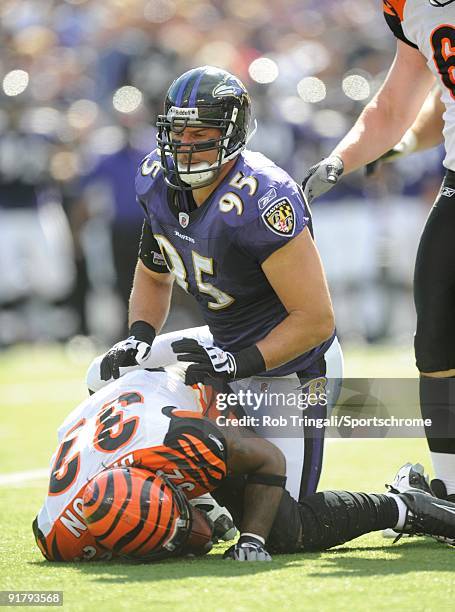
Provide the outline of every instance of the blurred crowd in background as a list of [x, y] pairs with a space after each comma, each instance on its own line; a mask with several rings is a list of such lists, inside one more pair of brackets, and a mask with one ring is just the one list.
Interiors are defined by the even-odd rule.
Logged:
[[[138, 163], [155, 145], [155, 119], [171, 81], [189, 68], [205, 64], [220, 66], [239, 76], [250, 90], [259, 127], [248, 147], [265, 153], [300, 181], [308, 167], [326, 155], [345, 132], [380, 85], [395, 51], [395, 41], [383, 18], [378, 0], [77, 0], [2, 0], [0, 7], [0, 247], [0, 347], [28, 341], [67, 341], [75, 336], [95, 338], [106, 346], [125, 335], [127, 304], [136, 258], [143, 212], [135, 202], [134, 177]], [[434, 149], [383, 167], [369, 180], [360, 171], [343, 179], [334, 191], [313, 205], [316, 237], [330, 283], [341, 339], [360, 342], [389, 341], [410, 343], [414, 325], [411, 289], [413, 264], [418, 237], [441, 178], [442, 150]], [[177, 287], [167, 329], [184, 328], [201, 322], [193, 303]]]

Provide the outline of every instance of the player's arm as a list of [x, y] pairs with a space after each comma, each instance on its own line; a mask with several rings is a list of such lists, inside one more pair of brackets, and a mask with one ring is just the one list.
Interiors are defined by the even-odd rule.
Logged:
[[106, 381], [120, 376], [120, 367], [136, 366], [144, 364], [149, 356], [156, 333], [161, 329], [167, 317], [170, 305], [173, 281], [173, 277], [169, 272], [163, 257], [148, 222], [144, 221], [139, 251], [139, 257], [135, 272], [129, 306], [129, 337], [113, 346], [106, 354], [100, 362], [100, 378]]
[[142, 260], [138, 259], [134, 277], [133, 285], [129, 305], [129, 323], [130, 327], [137, 321], [145, 321], [151, 325], [158, 333], [166, 320], [169, 310], [174, 276], [169, 273], [158, 273], [153, 271], [146, 267]]
[[399, 158], [406, 156], [414, 152], [430, 148], [440, 144], [443, 140], [443, 130], [444, 124], [443, 115], [445, 107], [441, 100], [441, 93], [440, 88], [436, 85], [427, 97], [416, 119], [412, 125], [405, 133], [401, 140], [391, 149], [390, 149], [375, 161], [369, 163], [366, 168], [366, 172], [367, 176], [372, 175], [381, 163], [392, 162]]
[[443, 134], [444, 122], [443, 115], [445, 107], [441, 99], [441, 91], [439, 87], [435, 87], [427, 97], [416, 119], [409, 130], [413, 135], [415, 139], [415, 145], [412, 151], [417, 151], [427, 149], [439, 145], [443, 140]]
[[396, 144], [414, 121], [434, 81], [434, 77], [427, 66], [426, 59], [421, 52], [398, 39], [396, 55], [385, 81], [378, 92], [366, 106], [353, 127], [332, 152], [330, 156], [337, 156], [342, 159], [345, 173], [350, 172], [377, 158]]
[[284, 246], [271, 254], [262, 264], [262, 268], [272, 287], [288, 312], [288, 316], [257, 343], [268, 370], [287, 362], [312, 349], [331, 337], [335, 328], [335, 320], [327, 283], [318, 251], [307, 226], [303, 231]]
[[280, 450], [270, 442], [257, 436], [251, 431], [242, 428], [226, 427], [223, 432], [227, 447], [227, 469], [230, 474], [247, 474], [247, 484], [245, 489], [243, 515], [240, 527], [241, 536], [238, 543], [227, 551], [224, 558], [234, 558], [238, 560], [270, 560], [270, 556], [266, 553], [264, 546], [278, 510], [286, 480], [286, 464], [284, 456]]
[[414, 121], [434, 82], [435, 78], [427, 66], [425, 57], [420, 51], [401, 40], [397, 40], [397, 49], [393, 63], [383, 84], [377, 93], [366, 106], [354, 125], [328, 157], [309, 169], [303, 181], [304, 192], [309, 202], [334, 186], [342, 174], [351, 172], [377, 159], [395, 145]]
[[130, 327], [137, 321], [143, 321], [149, 324], [158, 333], [165, 322], [169, 311], [174, 276], [168, 270], [166, 263], [148, 222], [144, 221], [140, 240], [138, 261], [135, 272], [129, 306], [129, 323]]

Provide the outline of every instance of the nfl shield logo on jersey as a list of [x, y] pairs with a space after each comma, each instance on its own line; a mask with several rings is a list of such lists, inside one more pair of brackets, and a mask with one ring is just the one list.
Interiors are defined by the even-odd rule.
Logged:
[[295, 211], [290, 201], [286, 198], [282, 198], [271, 204], [262, 214], [262, 218], [265, 224], [270, 230], [279, 235], [290, 237], [293, 235], [295, 227]]
[[180, 212], [179, 215], [179, 222], [182, 228], [186, 228], [188, 226], [189, 222], [189, 216], [188, 214], [184, 212]]

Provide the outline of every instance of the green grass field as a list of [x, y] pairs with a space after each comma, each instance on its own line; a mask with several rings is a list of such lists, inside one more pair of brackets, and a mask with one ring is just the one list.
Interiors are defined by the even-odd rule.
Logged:
[[[15, 349], [0, 354], [0, 404], [2, 414], [0, 428], [0, 505], [1, 527], [0, 550], [0, 590], [64, 590], [64, 609], [73, 610], [204, 610], [275, 610], [282, 608], [297, 610], [453, 610], [455, 598], [454, 575], [455, 551], [429, 540], [403, 539], [395, 545], [378, 534], [368, 535], [340, 548], [320, 554], [277, 556], [271, 564], [237, 564], [221, 560], [222, 547], [216, 547], [205, 559], [168, 561], [158, 565], [131, 565], [119, 563], [59, 565], [44, 561], [34, 543], [30, 525], [45, 496], [46, 481], [42, 474], [55, 447], [57, 427], [66, 415], [86, 394], [83, 383], [85, 365], [72, 361], [62, 348]], [[429, 467], [429, 459], [424, 440], [344, 440], [327, 444], [321, 488], [381, 491], [398, 467], [407, 460], [420, 461]], [[411, 350], [368, 348], [347, 352], [346, 376], [414, 376]], [[28, 479], [22, 474], [31, 471]]]

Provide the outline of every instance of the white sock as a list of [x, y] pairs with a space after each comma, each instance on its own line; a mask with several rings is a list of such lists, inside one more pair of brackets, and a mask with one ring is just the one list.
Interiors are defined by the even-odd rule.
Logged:
[[455, 454], [430, 452], [436, 479], [440, 479], [445, 484], [448, 495], [455, 494]]
[[392, 529], [396, 529], [400, 530], [404, 528], [408, 511], [407, 507], [403, 500], [397, 495], [392, 493], [386, 493], [387, 496], [393, 498], [397, 505], [398, 509], [398, 520], [396, 524]]

